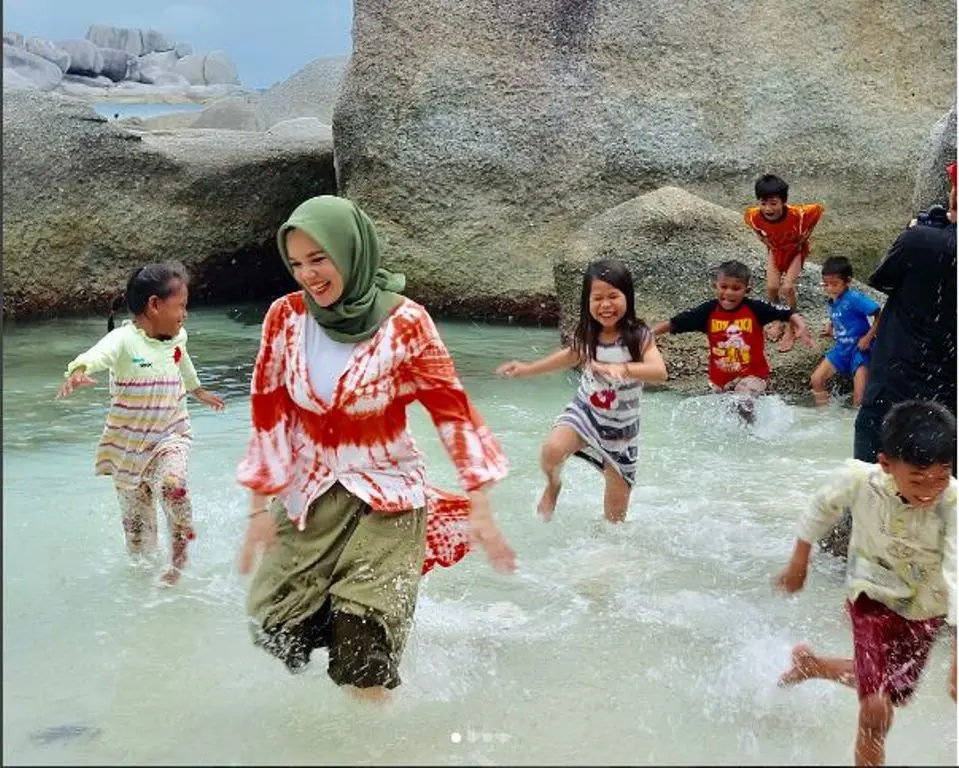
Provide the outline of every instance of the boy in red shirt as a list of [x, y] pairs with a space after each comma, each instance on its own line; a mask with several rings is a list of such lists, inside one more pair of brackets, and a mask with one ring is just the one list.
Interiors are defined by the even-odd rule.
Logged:
[[653, 328], [655, 335], [700, 332], [707, 334], [710, 350], [708, 374], [710, 386], [715, 393], [732, 392], [747, 397], [747, 403], [740, 406], [740, 412], [746, 421], [752, 421], [752, 398], [765, 392], [770, 371], [764, 352], [763, 327], [772, 322], [787, 322], [797, 339], [810, 346], [814, 344], [802, 316], [794, 310], [747, 297], [751, 277], [749, 267], [737, 261], [726, 261], [719, 266], [715, 286], [715, 298], [676, 315], [670, 320], [658, 324]]
[[[809, 238], [814, 228], [823, 215], [824, 206], [820, 204], [794, 205], [787, 204], [789, 184], [777, 176], [768, 174], [759, 178], [755, 184], [755, 193], [760, 205], [747, 208], [744, 215], [745, 222], [757, 235], [768, 249], [767, 271], [767, 296], [770, 303], [778, 303], [781, 299], [795, 310], [797, 306], [796, 284], [809, 252]], [[794, 346], [794, 337], [791, 329], [787, 327], [784, 335], [780, 323], [770, 330], [769, 339], [775, 342], [782, 335], [778, 348], [780, 352], [788, 352]]]

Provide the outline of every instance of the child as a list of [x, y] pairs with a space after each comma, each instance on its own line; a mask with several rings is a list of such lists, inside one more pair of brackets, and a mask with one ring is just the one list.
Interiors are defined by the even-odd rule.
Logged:
[[739, 261], [726, 261], [719, 265], [715, 285], [715, 298], [676, 315], [670, 320], [654, 326], [654, 334], [700, 332], [707, 334], [710, 351], [708, 377], [711, 388], [715, 393], [732, 392], [748, 399], [739, 406], [740, 413], [747, 422], [753, 421], [753, 398], [765, 392], [770, 371], [765, 355], [762, 328], [773, 321], [787, 321], [794, 330], [795, 336], [810, 346], [814, 344], [803, 319], [796, 311], [746, 297], [750, 287], [750, 269]]
[[[747, 208], [744, 217], [746, 224], [752, 229], [767, 248], [767, 298], [772, 303], [778, 303], [782, 299], [794, 310], [798, 307], [796, 284], [809, 253], [809, 239], [814, 228], [822, 216], [824, 208], [821, 204], [787, 205], [789, 185], [782, 179], [772, 174], [760, 177], [755, 184], [755, 194], [760, 205]], [[777, 324], [771, 328], [768, 336], [772, 342], [781, 339], [778, 348], [780, 352], [788, 352], [794, 345], [794, 337], [789, 327], [783, 335], [781, 324]]]
[[605, 518], [611, 522], [623, 522], [637, 468], [640, 419], [640, 399], [644, 382], [663, 382], [668, 378], [665, 364], [648, 327], [636, 317], [633, 281], [629, 270], [621, 261], [610, 259], [591, 263], [584, 274], [579, 321], [570, 344], [542, 359], [531, 363], [512, 361], [497, 367], [497, 373], [509, 377], [528, 377], [580, 366], [582, 373], [578, 390], [573, 400], [559, 417], [542, 447], [541, 466], [548, 482], [536, 511], [546, 521], [551, 518], [561, 489], [560, 471], [567, 458], [574, 453], [604, 472], [606, 486], [604, 504]]
[[946, 408], [936, 403], [915, 400], [898, 403], [883, 421], [878, 465], [854, 461], [829, 485], [817, 492], [799, 524], [799, 532], [791, 562], [778, 578], [778, 587], [791, 594], [804, 586], [812, 544], [832, 529], [847, 508], [851, 511], [852, 525], [847, 571], [848, 609], [853, 625], [854, 659], [827, 659], [819, 656], [801, 644], [793, 650], [792, 666], [779, 681], [785, 686], [816, 678], [833, 680], [857, 688], [860, 702], [856, 748], [856, 765], [882, 765], [885, 739], [891, 726], [894, 706], [904, 705], [913, 693], [945, 615], [953, 636], [950, 693], [956, 699], [956, 515], [957, 481], [950, 476], [956, 441], [956, 421]]
[[828, 404], [827, 382], [836, 374], [854, 379], [853, 406], [860, 407], [868, 376], [869, 353], [877, 328], [877, 322], [870, 323], [870, 317], [878, 319], [880, 308], [878, 304], [866, 295], [849, 287], [853, 274], [852, 265], [846, 257], [829, 257], [822, 265], [822, 285], [828, 297], [830, 320], [825, 335], [833, 335], [835, 344], [812, 374], [811, 383], [816, 405]]
[[187, 334], [183, 326], [187, 314], [188, 280], [184, 267], [177, 262], [150, 264], [135, 270], [128, 279], [125, 300], [134, 318], [115, 330], [111, 311], [107, 335], [68, 365], [66, 379], [57, 398], [67, 398], [77, 387], [96, 384], [89, 374], [108, 369], [111, 375], [111, 403], [96, 459], [96, 474], [113, 476], [121, 510], [128, 551], [133, 555], [156, 549], [157, 527], [154, 499], [158, 498], [168, 521], [172, 542], [172, 567], [163, 577], [163, 583], [174, 585], [187, 561], [187, 542], [195, 537], [192, 522], [192, 510], [187, 488], [187, 460], [192, 437], [184, 390], [214, 410], [222, 410], [225, 402], [202, 388], [186, 348]]

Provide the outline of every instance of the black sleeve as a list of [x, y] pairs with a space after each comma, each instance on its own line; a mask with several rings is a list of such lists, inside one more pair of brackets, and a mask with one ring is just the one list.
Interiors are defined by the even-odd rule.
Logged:
[[670, 319], [670, 334], [678, 334], [692, 332], [707, 332], [708, 328], [709, 317], [718, 304], [718, 300], [712, 299], [693, 308], [679, 313]]
[[918, 240], [924, 240], [920, 225], [916, 225], [901, 233], [867, 281], [870, 286], [888, 295], [900, 287], [903, 279], [910, 269], [911, 255]]
[[788, 307], [774, 305], [768, 302], [761, 300], [747, 298], [743, 301], [752, 310], [761, 326], [777, 321], [788, 321], [796, 311]]

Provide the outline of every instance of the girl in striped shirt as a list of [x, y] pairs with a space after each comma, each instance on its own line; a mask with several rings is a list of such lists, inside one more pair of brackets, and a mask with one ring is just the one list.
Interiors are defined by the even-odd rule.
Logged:
[[649, 328], [636, 316], [633, 279], [625, 263], [615, 259], [592, 262], [584, 274], [579, 321], [570, 344], [542, 359], [531, 363], [511, 361], [500, 366], [496, 373], [509, 377], [527, 377], [575, 367], [583, 368], [579, 388], [573, 400], [559, 417], [542, 447], [540, 463], [548, 483], [536, 510], [545, 521], [551, 519], [560, 491], [560, 470], [568, 457], [575, 454], [602, 471], [605, 477], [604, 513], [609, 522], [624, 521], [636, 473], [640, 422], [640, 401], [644, 382], [664, 382], [667, 378], [667, 369]]
[[57, 397], [63, 399], [79, 387], [96, 385], [90, 375], [105, 370], [110, 372], [111, 404], [96, 455], [96, 475], [112, 475], [120, 506], [128, 551], [133, 555], [154, 551], [157, 543], [156, 499], [165, 513], [170, 530], [172, 565], [162, 578], [164, 583], [174, 585], [187, 561], [187, 543], [194, 538], [191, 503], [187, 487], [187, 462], [192, 436], [185, 392], [217, 411], [225, 407], [222, 399], [202, 388], [186, 348], [187, 334], [183, 326], [187, 314], [188, 280], [184, 266], [176, 262], [151, 264], [135, 270], [129, 278], [124, 300], [134, 317], [115, 329], [111, 311], [107, 334], [93, 347], [76, 358], [67, 366], [66, 379]]

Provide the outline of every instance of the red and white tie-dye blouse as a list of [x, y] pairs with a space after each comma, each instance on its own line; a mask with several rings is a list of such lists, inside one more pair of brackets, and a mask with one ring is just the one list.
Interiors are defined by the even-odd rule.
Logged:
[[306, 324], [314, 322], [299, 291], [275, 300], [264, 319], [261, 343], [251, 383], [253, 433], [237, 474], [240, 484], [260, 493], [279, 497], [300, 530], [304, 529], [310, 504], [337, 482], [376, 511], [388, 513], [428, 507], [426, 572], [434, 565], [452, 565], [469, 551], [465, 523], [469, 501], [427, 485], [424, 464], [407, 426], [406, 406], [417, 400], [427, 409], [455, 466], [462, 488], [468, 492], [507, 476], [507, 462], [498, 444], [468, 398], [432, 319], [421, 305], [404, 299], [370, 339], [358, 343], [337, 382], [330, 403], [320, 398], [310, 385], [303, 335]]

